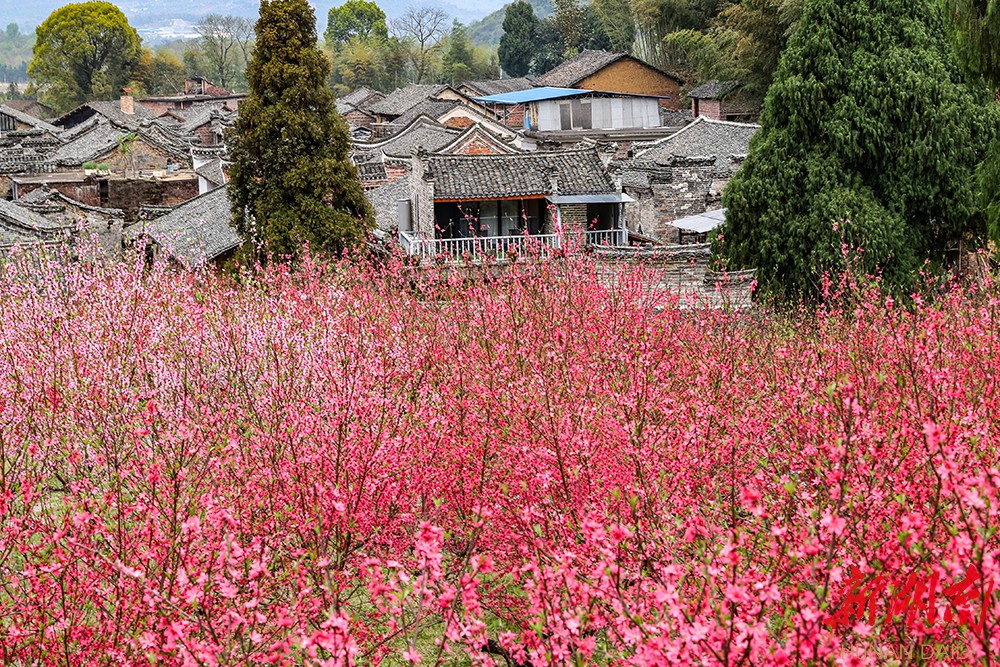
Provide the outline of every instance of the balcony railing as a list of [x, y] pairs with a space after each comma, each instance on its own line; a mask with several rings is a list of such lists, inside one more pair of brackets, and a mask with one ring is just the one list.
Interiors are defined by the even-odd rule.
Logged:
[[452, 261], [474, 261], [488, 258], [498, 260], [518, 256], [549, 257], [553, 250], [564, 248], [572, 250], [587, 246], [615, 247], [624, 245], [625, 230], [597, 230], [562, 234], [550, 234], [477, 237], [444, 239], [428, 238], [413, 232], [399, 232], [401, 246], [408, 255], [429, 259], [444, 259]]

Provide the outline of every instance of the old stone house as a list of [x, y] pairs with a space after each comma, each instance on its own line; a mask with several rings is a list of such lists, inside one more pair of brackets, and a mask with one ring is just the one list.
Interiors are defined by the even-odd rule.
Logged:
[[750, 140], [759, 129], [758, 125], [713, 120], [702, 116], [672, 136], [648, 144], [636, 146], [633, 157], [617, 165], [623, 191], [634, 198], [628, 222], [630, 230], [662, 242], [675, 243], [679, 241], [679, 230], [671, 226], [671, 221], [721, 207], [721, 193], [731, 177], [740, 167], [749, 150]]

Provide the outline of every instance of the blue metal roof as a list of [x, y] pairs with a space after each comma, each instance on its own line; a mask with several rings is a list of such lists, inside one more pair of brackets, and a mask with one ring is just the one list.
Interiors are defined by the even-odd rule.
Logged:
[[552, 87], [540, 87], [514, 92], [474, 98], [475, 101], [503, 105], [513, 105], [539, 101], [574, 97], [592, 93], [592, 90]]

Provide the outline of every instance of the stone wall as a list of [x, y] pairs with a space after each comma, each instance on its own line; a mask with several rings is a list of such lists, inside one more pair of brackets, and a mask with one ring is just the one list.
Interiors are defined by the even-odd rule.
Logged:
[[674, 158], [672, 164], [665, 166], [651, 165], [641, 170], [648, 179], [649, 185], [643, 189], [625, 184], [624, 192], [637, 200], [626, 207], [628, 229], [667, 243], [678, 243], [678, 231], [668, 223], [674, 220], [701, 213], [718, 207], [722, 188], [727, 181], [716, 177], [716, 158]]

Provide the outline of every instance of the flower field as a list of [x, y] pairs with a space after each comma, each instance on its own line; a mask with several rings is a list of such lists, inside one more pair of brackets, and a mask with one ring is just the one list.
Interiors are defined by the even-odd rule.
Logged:
[[[496, 665], [500, 667], [612, 665], [773, 665], [994, 664], [1000, 651], [1000, 565], [1000, 390], [1000, 291], [955, 291], [905, 307], [863, 291], [836, 309], [794, 317], [703, 309], [654, 289], [644, 272], [623, 273], [612, 288], [584, 259], [517, 269], [493, 281], [447, 280], [417, 287], [398, 272], [310, 265], [293, 275], [275, 268], [240, 283], [127, 263], [52, 271], [43, 282], [9, 269], [0, 281], [0, 654], [3, 665]], [[851, 591], [855, 573], [865, 581], [863, 600]]]

